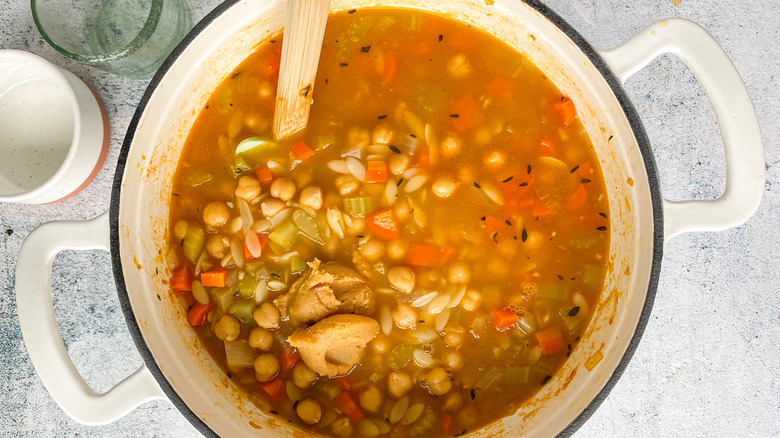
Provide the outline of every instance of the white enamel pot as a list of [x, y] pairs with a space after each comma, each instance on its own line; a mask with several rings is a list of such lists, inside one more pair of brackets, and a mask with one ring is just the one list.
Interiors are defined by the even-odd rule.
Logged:
[[[727, 55], [707, 32], [689, 21], [672, 19], [656, 23], [613, 50], [597, 51], [559, 17], [538, 1], [496, 0], [493, 6], [482, 0], [451, 0], [443, 3], [414, 0], [332, 0], [332, 11], [381, 5], [415, 8], [446, 14], [490, 32], [525, 54], [567, 95], [572, 97], [599, 156], [610, 200], [611, 246], [605, 289], [586, 332], [558, 374], [513, 415], [474, 432], [472, 436], [552, 436], [572, 433], [601, 403], [626, 367], [648, 320], [656, 289], [664, 241], [679, 233], [697, 230], [721, 230], [744, 223], [756, 210], [764, 188], [764, 154], [757, 121], [748, 93]], [[49, 223], [34, 231], [23, 245], [17, 267], [17, 306], [26, 346], [37, 371], [52, 396], [67, 413], [82, 423], [99, 424], [113, 421], [149, 399], [169, 399], [204, 435], [288, 437], [295, 431], [288, 422], [261, 412], [218, 368], [186, 321], [184, 309], [172, 298], [167, 285], [170, 271], [162, 255], [168, 236], [168, 216], [173, 174], [186, 136], [210, 93], [261, 41], [282, 29], [285, 4], [282, 0], [228, 1], [203, 20], [166, 62], [151, 83], [131, 123], [120, 157], [109, 212], [90, 221]], [[675, 53], [687, 63], [711, 100], [723, 137], [727, 166], [727, 183], [724, 195], [714, 201], [670, 202], [662, 197], [651, 149], [638, 116], [620, 83], [662, 53]], [[55, 254], [64, 249], [102, 248], [111, 252], [116, 283], [129, 328], [145, 363], [137, 372], [103, 395], [90, 390], [74, 367], [58, 334], [51, 303], [50, 267]], [[590, 371], [584, 364], [593, 356], [602, 358]]]

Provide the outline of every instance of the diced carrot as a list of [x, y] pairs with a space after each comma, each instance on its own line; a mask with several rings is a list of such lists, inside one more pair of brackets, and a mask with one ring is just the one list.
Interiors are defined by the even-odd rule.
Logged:
[[493, 216], [485, 216], [485, 228], [492, 232], [498, 232], [504, 228], [505, 222]]
[[450, 245], [445, 245], [441, 250], [441, 262], [444, 264], [449, 263], [456, 253], [456, 249], [454, 246]]
[[512, 88], [512, 84], [510, 80], [505, 76], [496, 76], [488, 85], [488, 90], [494, 95], [500, 97], [505, 97], [511, 94]]
[[387, 182], [388, 178], [388, 168], [387, 164], [383, 161], [371, 161], [367, 163], [366, 172], [366, 183], [382, 183]]
[[272, 183], [274, 179], [274, 175], [266, 165], [262, 165], [255, 170], [256, 176], [258, 180], [263, 187], [269, 187]]
[[576, 109], [573, 102], [570, 98], [566, 97], [561, 101], [555, 104], [554, 105], [560, 116], [564, 124], [568, 126], [575, 120], [576, 116]]
[[452, 108], [450, 115], [454, 129], [459, 132], [463, 132], [480, 124], [484, 118], [480, 111], [476, 101], [471, 95], [466, 95], [457, 100]]
[[352, 423], [356, 423], [361, 420], [364, 416], [364, 412], [355, 402], [349, 392], [343, 390], [342, 393], [334, 399], [337, 405], [345, 415], [349, 418]]
[[391, 239], [399, 237], [399, 229], [392, 209], [387, 209], [389, 210], [382, 211], [369, 216], [367, 222], [367, 226], [372, 233], [378, 237], [384, 239]]
[[315, 151], [308, 146], [305, 142], [301, 141], [295, 143], [290, 146], [291, 151], [296, 158], [302, 160], [306, 160], [310, 158], [315, 155]]
[[190, 269], [185, 265], [181, 265], [175, 269], [171, 277], [170, 283], [172, 291], [182, 293], [191, 292], [192, 287], [191, 286], [193, 278]]
[[407, 262], [413, 266], [428, 267], [434, 266], [439, 251], [436, 246], [419, 244], [411, 246], [407, 255]]
[[556, 326], [543, 331], [537, 332], [535, 336], [541, 348], [543, 355], [549, 355], [557, 353], [561, 351], [565, 348], [564, 341], [560, 331]]
[[444, 434], [449, 434], [451, 428], [452, 422], [452, 416], [446, 414], [442, 416], [441, 421], [441, 427]]
[[277, 75], [280, 68], [281, 58], [280, 54], [275, 53], [271, 54], [261, 68], [261, 72], [266, 78], [270, 78]]
[[346, 391], [351, 389], [352, 388], [352, 384], [351, 380], [347, 377], [338, 377], [340, 378], [336, 378], [332, 379], [333, 382], [343, 390]]
[[201, 282], [203, 286], [208, 287], [224, 287], [225, 285], [227, 270], [223, 269], [222, 270], [218, 270], [206, 272], [201, 273]]
[[187, 318], [189, 323], [194, 327], [199, 327], [206, 323], [206, 319], [211, 308], [210, 304], [195, 303], [189, 311]]
[[285, 393], [286, 383], [282, 379], [278, 377], [268, 382], [259, 382], [258, 384], [261, 389], [274, 401], [278, 401]]
[[384, 58], [383, 66], [384, 70], [383, 71], [380, 79], [383, 84], [387, 84], [394, 78], [396, 71], [397, 67], [396, 58], [392, 52], [388, 52]]
[[[260, 243], [261, 251], [264, 251], [268, 241], [268, 235], [264, 234], [256, 233], [257, 237]], [[244, 241], [244, 256], [245, 260], [253, 260], [257, 259], [249, 250], [247, 246], [246, 239]]]
[[287, 371], [291, 370], [300, 357], [296, 350], [288, 350], [282, 347], [280, 357], [281, 366], [283, 371]]
[[429, 148], [424, 147], [417, 150], [416, 156], [417, 160], [416, 167], [421, 169], [426, 170], [430, 168], [430, 163]]
[[545, 217], [553, 213], [543, 202], [539, 201], [535, 203], [533, 207], [532, 214], [535, 217]]
[[587, 192], [584, 184], [580, 183], [575, 190], [575, 191], [569, 199], [568, 204], [568, 209], [573, 211], [581, 209], [585, 205], [587, 198]]
[[577, 175], [581, 178], [591, 178], [591, 168], [590, 163], [586, 161], [579, 165], [578, 169], [577, 170]]
[[519, 318], [517, 314], [513, 312], [498, 310], [494, 311], [494, 325], [496, 329], [500, 331], [510, 326], [516, 322]]
[[555, 149], [552, 141], [548, 139], [543, 139], [540, 144], [540, 152], [542, 155], [551, 156], [555, 155]]

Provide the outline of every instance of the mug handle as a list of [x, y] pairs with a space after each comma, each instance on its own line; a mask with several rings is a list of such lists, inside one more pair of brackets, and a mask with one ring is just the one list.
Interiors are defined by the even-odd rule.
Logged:
[[622, 83], [663, 53], [671, 53], [683, 60], [697, 79], [710, 100], [721, 132], [726, 157], [726, 187], [722, 196], [714, 200], [680, 201], [663, 200], [665, 239], [690, 231], [720, 231], [742, 224], [755, 213], [763, 196], [765, 181], [765, 165], [763, 144], [755, 110], [747, 90], [739, 74], [727, 54], [719, 44], [707, 31], [697, 24], [685, 19], [673, 18], [652, 24], [616, 48], [598, 52]]
[[25, 345], [35, 369], [45, 387], [60, 407], [74, 420], [87, 425], [101, 425], [115, 421], [147, 401], [167, 398], [145, 365], [101, 395], [92, 390], [79, 373], [65, 347], [55, 319], [52, 298], [51, 274], [54, 258], [61, 251], [70, 249], [79, 250], [99, 249], [110, 251], [108, 212], [95, 218], [85, 221], [57, 221], [44, 224], [34, 230], [23, 242], [18, 258], [15, 277], [17, 311]]

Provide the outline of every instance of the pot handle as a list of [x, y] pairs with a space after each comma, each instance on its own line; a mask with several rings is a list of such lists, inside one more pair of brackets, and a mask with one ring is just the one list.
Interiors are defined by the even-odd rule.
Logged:
[[49, 393], [61, 408], [76, 421], [88, 425], [101, 425], [117, 420], [145, 402], [157, 399], [167, 399], [154, 378], [145, 365], [101, 395], [92, 390], [79, 373], [68, 354], [57, 326], [53, 309], [51, 279], [53, 261], [58, 252], [69, 249], [80, 250], [100, 249], [110, 251], [108, 213], [104, 214], [88, 221], [57, 221], [44, 224], [34, 230], [24, 241], [18, 257], [15, 282], [17, 310], [24, 342], [35, 369]]
[[726, 157], [726, 187], [722, 196], [714, 200], [680, 201], [663, 200], [664, 218], [664, 231], [667, 240], [681, 233], [695, 231], [720, 231], [742, 224], [754, 214], [760, 204], [765, 184], [765, 165], [763, 144], [755, 110], [747, 90], [737, 70], [721, 46], [707, 31], [697, 24], [684, 19], [672, 18], [652, 24], [618, 47], [599, 52], [611, 69], [623, 83], [632, 75], [664, 53], [674, 54], [684, 61], [693, 73], [708, 96], [720, 128]]

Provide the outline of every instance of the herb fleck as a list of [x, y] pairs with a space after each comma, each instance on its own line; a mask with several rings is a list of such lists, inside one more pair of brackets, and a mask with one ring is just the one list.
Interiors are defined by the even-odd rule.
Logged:
[[387, 114], [384, 114], [379, 116], [378, 115], [377, 119], [382, 120], [386, 118], [387, 118]]
[[495, 232], [492, 235], [492, 239], [495, 243], [499, 243], [497, 241], [497, 234], [499, 233]]
[[361, 52], [366, 53], [370, 51], [371, 47], [370, 44], [369, 46], [365, 46], [361, 47]]
[[511, 227], [512, 226], [512, 222], [511, 221], [507, 219], [506, 221], [505, 219], [505, 223], [509, 226]]
[[476, 396], [476, 393], [474, 389], [472, 388], [470, 391], [470, 395], [472, 400], [474, 400]]
[[584, 178], [579, 181], [584, 184], [586, 183], [590, 183], [591, 181], [590, 179]]
[[389, 145], [388, 147], [391, 151], [395, 153], [400, 154], [401, 152], [399, 148], [393, 145]]
[[348, 14], [353, 14], [358, 10], [354, 9], [350, 9], [349, 11], [348, 9]]
[[176, 192], [173, 192], [172, 195], [174, 196], [178, 196], [176, 197], [180, 196], [180, 194]]
[[580, 166], [578, 165], [576, 166], [574, 166], [570, 171], [570, 173], [572, 173], [576, 172], [579, 168]]
[[158, 299], [158, 301], [161, 301], [161, 298], [159, 294], [156, 294], [156, 295]]
[[602, 212], [597, 213], [602, 217], [605, 218], [607, 218], [607, 214]]
[[403, 176], [402, 178], [400, 178], [396, 184], [397, 187], [400, 187], [401, 183], [402, 184], [404, 180]]
[[366, 236], [362, 235], [359, 234], [355, 236], [357, 239], [361, 239], [365, 237]]
[[476, 182], [473, 183], [473, 184], [476, 188], [481, 189], [481, 186]]
[[559, 280], [564, 280], [564, 277], [558, 274], [557, 276]]
[[441, 42], [443, 40], [443, 36], [441, 33], [438, 37], [438, 41]]
[[460, 116], [459, 114], [455, 113], [451, 114], [450, 113], [449, 117], [454, 118], [459, 118]]
[[504, 183], [510, 182], [510, 181], [515, 177], [511, 176], [507, 178], [502, 181]]
[[414, 134], [410, 134], [408, 135], [412, 138], [416, 138], [418, 137]]
[[527, 232], [528, 231], [524, 228], [523, 228], [521, 236], [522, 242], [526, 242], [528, 237]]
[[341, 67], [345, 67], [348, 66], [348, 63], [344, 62], [342, 62], [339, 64]]
[[519, 186], [520, 187], [524, 187], [528, 186], [528, 182], [522, 182], [524, 183], [520, 183]]
[[607, 229], [607, 227], [605, 226], [601, 226], [597, 227], [597, 230], [602, 231], [606, 231]]
[[[569, 317], [573, 317], [577, 315], [580, 310], [580, 308], [579, 306], [575, 306], [574, 308], [573, 306], [567, 314]], [[569, 348], [571, 349], [571, 347], [569, 344]]]
[[238, 71], [240, 72], [236, 72], [231, 75], [230, 79], [234, 79], [241, 75], [242, 72]]
[[551, 381], [552, 376], [550, 375], [546, 375], [548, 376], [545, 376], [541, 383], [542, 385], [546, 384], [550, 379]]
[[527, 174], [530, 174], [532, 170], [532, 168], [530, 164], [527, 167]]
[[614, 137], [614, 135], [610, 135], [610, 138], [609, 136], [608, 141], [611, 141]]

